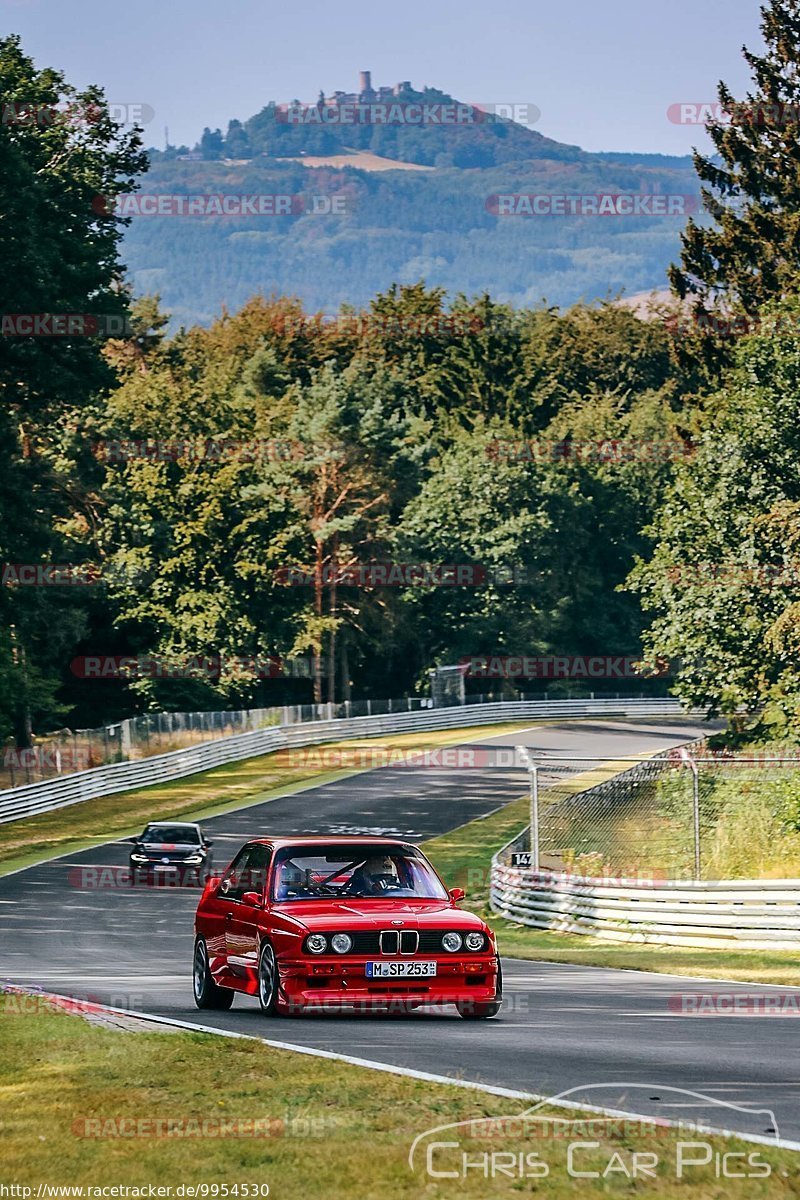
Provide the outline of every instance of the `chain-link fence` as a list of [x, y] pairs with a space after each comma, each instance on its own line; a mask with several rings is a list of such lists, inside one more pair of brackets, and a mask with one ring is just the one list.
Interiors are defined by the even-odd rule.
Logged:
[[800, 751], [775, 751], [756, 754], [713, 753], [700, 743], [625, 766], [622, 761], [600, 762], [576, 758], [530, 757], [532, 825], [506, 849], [508, 859], [539, 869], [592, 877], [719, 880], [731, 879], [800, 878]]
[[141, 758], [277, 723], [279, 710], [255, 709], [247, 711], [225, 711], [174, 713], [150, 713], [96, 728], [75, 730], [65, 729], [36, 738], [30, 747], [19, 748], [9, 743], [4, 747], [0, 772], [0, 788], [10, 788], [108, 764]]

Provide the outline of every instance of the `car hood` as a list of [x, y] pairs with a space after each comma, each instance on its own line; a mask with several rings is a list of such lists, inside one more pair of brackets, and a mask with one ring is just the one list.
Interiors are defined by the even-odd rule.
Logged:
[[310, 931], [361, 930], [379, 930], [391, 928], [393, 922], [403, 922], [395, 928], [424, 929], [440, 929], [445, 927], [455, 930], [484, 929], [484, 923], [478, 916], [451, 906], [446, 900], [408, 902], [401, 900], [362, 900], [354, 899], [299, 900], [286, 902], [275, 906], [282, 916], [292, 918]]
[[172, 843], [146, 842], [144, 843], [137, 843], [137, 847], [146, 853], [161, 854], [183, 854], [200, 853], [203, 851], [203, 847], [196, 843]]

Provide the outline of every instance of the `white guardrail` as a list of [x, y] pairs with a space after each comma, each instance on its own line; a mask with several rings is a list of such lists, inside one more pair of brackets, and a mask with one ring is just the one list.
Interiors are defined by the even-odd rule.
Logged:
[[496, 702], [383, 715], [318, 721], [265, 728], [134, 761], [121, 762], [0, 791], [0, 824], [92, 799], [197, 774], [212, 768], [288, 747], [298, 747], [352, 738], [552, 718], [672, 716], [686, 715], [677, 699], [636, 699]]
[[800, 879], [768, 880], [679, 881], [611, 880], [564, 875], [511, 866], [502, 860], [504, 849], [492, 859], [490, 903], [494, 913], [519, 924], [549, 931], [584, 934], [613, 942], [662, 944], [711, 948], [768, 949], [800, 949]]

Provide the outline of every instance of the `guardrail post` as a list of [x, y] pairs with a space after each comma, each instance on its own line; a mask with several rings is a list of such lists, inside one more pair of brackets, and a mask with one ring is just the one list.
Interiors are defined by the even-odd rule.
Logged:
[[528, 749], [521, 745], [516, 748], [526, 765], [529, 773], [530, 791], [530, 844], [532, 869], [537, 872], [540, 870], [539, 817], [539, 795], [538, 764], [531, 759]]
[[681, 748], [681, 757], [692, 772], [694, 845], [694, 874], [695, 880], [701, 880], [701, 853], [700, 830], [699, 787], [699, 771], [696, 763], [685, 748]]

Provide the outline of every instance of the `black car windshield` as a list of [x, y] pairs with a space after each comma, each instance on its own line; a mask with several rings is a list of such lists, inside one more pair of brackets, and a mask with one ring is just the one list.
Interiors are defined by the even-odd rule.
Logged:
[[166, 844], [198, 844], [200, 840], [199, 830], [192, 826], [160, 825], [149, 825], [145, 830], [141, 838], [143, 842]]
[[385, 845], [356, 846], [314, 845], [283, 848], [276, 853], [272, 890], [272, 899], [279, 902], [299, 900], [341, 898], [398, 898], [447, 899], [447, 892], [423, 856], [413, 848], [389, 844]]

